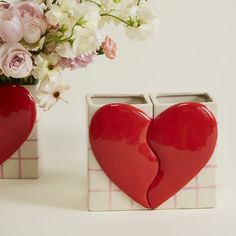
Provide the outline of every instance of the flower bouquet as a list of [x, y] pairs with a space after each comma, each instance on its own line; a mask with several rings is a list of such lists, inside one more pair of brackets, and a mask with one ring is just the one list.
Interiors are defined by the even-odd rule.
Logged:
[[42, 158], [43, 150], [41, 130], [42, 130], [41, 113], [36, 103], [44, 110], [48, 110], [60, 100], [63, 100], [63, 92], [69, 89], [69, 85], [62, 75], [63, 70], [67, 69], [72, 70], [85, 67], [92, 62], [97, 55], [104, 55], [110, 59], [114, 59], [116, 55], [117, 44], [104, 32], [106, 24], [112, 24], [119, 27], [123, 27], [126, 34], [131, 40], [142, 40], [154, 34], [159, 26], [159, 20], [155, 13], [149, 8], [147, 1], [143, 0], [40, 0], [0, 1], [0, 141], [0, 178], [39, 178], [40, 164]]
[[95, 56], [104, 55], [110, 59], [114, 59], [116, 56], [117, 45], [103, 30], [106, 24], [122, 25], [127, 36], [133, 40], [142, 40], [154, 34], [157, 30], [159, 26], [159, 19], [155, 13], [150, 9], [146, 0], [34, 0], [23, 0], [11, 2], [0, 1], [0, 84], [36, 85], [36, 99], [40, 107], [46, 110], [50, 109], [56, 102], [63, 98], [63, 92], [69, 89], [69, 85], [62, 77], [62, 71], [66, 69], [73, 70], [85, 67], [92, 62]]

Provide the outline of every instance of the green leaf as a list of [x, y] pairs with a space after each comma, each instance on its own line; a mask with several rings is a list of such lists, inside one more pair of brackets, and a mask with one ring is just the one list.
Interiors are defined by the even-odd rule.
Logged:
[[8, 77], [1, 75], [0, 76], [0, 85], [8, 84], [21, 85], [36, 85], [38, 82], [39, 81], [32, 76], [30, 76], [26, 78], [16, 78]]

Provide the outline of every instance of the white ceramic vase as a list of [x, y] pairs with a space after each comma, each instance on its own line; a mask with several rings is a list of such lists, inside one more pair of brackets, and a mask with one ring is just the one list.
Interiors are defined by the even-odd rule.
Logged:
[[[112, 103], [122, 103], [134, 106], [140, 109], [150, 116], [154, 118], [168, 108], [178, 103], [185, 102], [197, 102], [205, 104], [212, 113], [217, 117], [217, 106], [216, 102], [209, 94], [203, 93], [181, 93], [177, 94], [151, 94], [153, 95], [139, 94], [113, 95], [87, 95], [88, 113], [88, 127], [93, 116], [96, 111], [105, 105]], [[98, 164], [88, 141], [88, 210], [93, 211], [130, 210], [142, 210], [145, 209], [131, 199], [116, 186], [112, 182], [106, 175]], [[215, 206], [216, 202], [215, 198], [216, 192], [216, 149], [209, 162], [193, 180], [179, 192], [159, 207], [158, 209], [172, 209], [205, 208], [210, 208]]]

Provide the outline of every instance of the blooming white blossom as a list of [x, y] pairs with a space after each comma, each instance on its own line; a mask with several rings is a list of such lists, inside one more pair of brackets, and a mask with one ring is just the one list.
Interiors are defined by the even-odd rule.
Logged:
[[49, 80], [50, 76], [54, 74], [58, 74], [59, 68], [57, 67], [58, 61], [59, 63], [60, 58], [56, 53], [52, 53], [49, 55], [47, 55], [42, 53], [37, 56], [36, 56], [34, 60], [35, 66], [33, 72], [32, 70], [32, 75], [37, 79], [39, 80], [39, 86], [42, 81], [46, 81]]
[[137, 0], [98, 0], [97, 2], [101, 5], [103, 9], [117, 11], [125, 9], [129, 7], [137, 5]]
[[47, 111], [48, 110], [57, 103], [60, 99], [63, 100], [63, 95], [64, 91], [69, 90], [70, 88], [69, 84], [65, 82], [61, 76], [57, 74], [52, 74], [47, 82], [44, 81], [40, 86], [38, 90], [38, 96], [37, 96], [39, 104], [40, 107]]
[[114, 17], [110, 17], [110, 14], [114, 16], [118, 17], [124, 20], [126, 20], [128, 19], [127, 14], [124, 14], [128, 11], [126, 10], [129, 9], [132, 7], [137, 5], [137, 0], [97, 0], [97, 3], [100, 4], [100, 12], [103, 16], [99, 23], [99, 27], [102, 28], [105, 24], [114, 23], [117, 25], [122, 23], [122, 22]]
[[56, 51], [59, 56], [66, 58], [74, 58], [81, 54], [90, 54], [96, 51], [100, 45], [101, 44], [99, 34], [99, 32], [94, 30], [89, 29], [78, 26], [76, 26], [74, 30], [74, 36], [72, 40], [74, 42], [66, 42], [62, 44], [58, 44], [56, 48]]
[[61, 78], [61, 72], [65, 69], [76, 69], [87, 66], [95, 56], [104, 55], [110, 59], [116, 58], [117, 46], [115, 41], [104, 32], [103, 34], [101, 28], [108, 23], [123, 25], [126, 35], [133, 40], [140, 40], [145, 39], [155, 33], [159, 27], [160, 21], [156, 14], [149, 7], [147, 0], [37, 0], [9, 0], [9, 3], [4, 1], [0, 2], [0, 80], [13, 81], [17, 81], [16, 78], [23, 79], [20, 84], [25, 83], [29, 77], [29, 83], [33, 83], [38, 82], [37, 87], [39, 98], [39, 105], [46, 110], [52, 107], [55, 103], [61, 99], [64, 91], [69, 89], [68, 84]]
[[99, 11], [100, 10], [98, 6], [90, 2], [83, 2], [77, 5], [79, 6], [75, 9], [75, 15], [74, 15], [78, 20], [77, 24], [84, 28], [95, 29], [98, 27], [98, 24], [101, 18]]
[[80, 6], [79, 1], [75, 0], [57, 0], [57, 4], [59, 5], [63, 12], [65, 12], [69, 15], [73, 15], [72, 16], [74, 15], [76, 10], [79, 6], [79, 4]]
[[128, 21], [129, 25], [128, 28], [126, 25], [126, 33], [129, 38], [133, 40], [143, 40], [155, 34], [159, 28], [160, 22], [160, 20], [156, 14], [148, 7], [147, 3], [143, 3], [130, 9], [130, 20]]
[[61, 22], [65, 20], [68, 16], [61, 8], [61, 7], [57, 5], [53, 5], [48, 12], [45, 13], [47, 14], [45, 14], [50, 25], [55, 26], [59, 24], [61, 24]]

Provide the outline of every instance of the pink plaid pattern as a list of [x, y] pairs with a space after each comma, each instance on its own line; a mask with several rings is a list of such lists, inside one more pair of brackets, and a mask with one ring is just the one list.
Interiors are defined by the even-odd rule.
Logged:
[[[94, 211], [128, 210], [144, 210], [144, 208], [130, 198], [121, 190], [115, 185], [112, 182], [105, 174], [97, 162], [88, 141], [88, 182], [89, 210]], [[216, 185], [216, 150], [209, 162], [194, 179], [190, 181], [187, 185], [174, 196], [161, 205], [158, 209], [176, 209], [199, 208], [208, 208], [215, 207]], [[145, 103], [135, 106], [142, 110], [151, 117], [152, 115], [156, 116], [172, 105], [170, 103], [162, 104], [156, 104], [153, 100], [153, 97], [151, 102], [146, 95], [139, 95], [145, 99]], [[104, 104], [108, 104], [112, 96], [106, 95], [94, 95], [88, 96], [89, 114], [88, 113], [89, 124], [93, 115], [99, 108], [103, 106], [102, 104], [94, 104], [92, 98], [101, 97], [104, 99]], [[210, 110], [216, 115], [216, 104], [212, 98], [213, 102], [209, 102], [207, 105]], [[150, 106], [152, 111], [150, 113]]]
[[[167, 209], [190, 208], [195, 208], [214, 207], [213, 205], [211, 206], [205, 205], [207, 204], [201, 201], [201, 195], [204, 199], [204, 192], [210, 193], [214, 195], [216, 187], [213, 179], [212, 184], [203, 185], [205, 184], [199, 184], [199, 179], [202, 175], [202, 173], [217, 169], [217, 165], [209, 163], [209, 164], [205, 166], [199, 175], [197, 176], [186, 186], [178, 193], [161, 206], [158, 208], [163, 209]], [[89, 210], [118, 210], [116, 204], [113, 200], [113, 196], [119, 193], [123, 193], [123, 191], [113, 184], [112, 181], [105, 176], [108, 182], [107, 188], [93, 188], [89, 183], [89, 187], [88, 191], [91, 198], [93, 194], [96, 198], [98, 195], [103, 195], [103, 199], [107, 199], [107, 203], [103, 204], [103, 209], [93, 209], [93, 207]], [[95, 178], [99, 178], [99, 173], [105, 174], [99, 166], [95, 168], [90, 167], [88, 168], [89, 178], [89, 182], [95, 180]], [[145, 209], [139, 205], [127, 196], [126, 197], [129, 202], [129, 206], [126, 202], [125, 206], [126, 206], [124, 210], [138, 210]], [[177, 200], [184, 201], [180, 199], [186, 194], [187, 191], [187, 195], [192, 196], [190, 200], [191, 201], [189, 205], [183, 205]], [[91, 148], [89, 153], [92, 153]], [[94, 201], [91, 199], [90, 197], [90, 201]], [[94, 158], [94, 156], [91, 157]]]
[[41, 154], [39, 144], [41, 137], [39, 137], [39, 121], [36, 121], [32, 132], [28, 139], [25, 142], [12, 156], [12, 157], [0, 166], [0, 179], [25, 179], [38, 178], [39, 176], [39, 164], [40, 158], [39, 158]]

